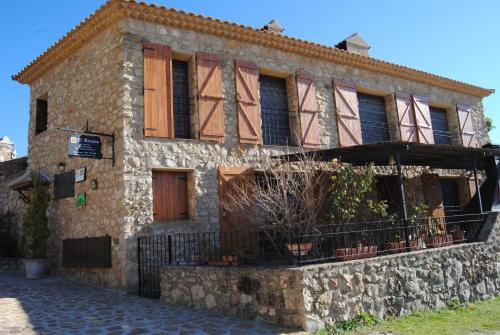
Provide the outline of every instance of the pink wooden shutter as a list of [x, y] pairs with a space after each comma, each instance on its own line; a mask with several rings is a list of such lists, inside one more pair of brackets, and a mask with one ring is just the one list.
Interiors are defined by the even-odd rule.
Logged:
[[356, 87], [353, 84], [339, 81], [334, 81], [333, 84], [336, 110], [339, 141], [340, 146], [343, 147], [363, 144], [362, 143], [362, 138], [359, 114], [359, 110]]
[[241, 143], [262, 144], [261, 127], [261, 122], [258, 93], [258, 70], [256, 65], [252, 62], [236, 60], [235, 63], [236, 95], [238, 128], [239, 140]]
[[416, 127], [415, 114], [413, 109], [414, 105], [412, 101], [412, 97], [410, 95], [406, 95], [396, 94], [395, 98], [397, 110], [401, 141], [413, 142], [417, 142], [417, 134]]
[[457, 111], [461, 135], [463, 146], [468, 147], [478, 147], [479, 145], [476, 138], [475, 133], [473, 126], [472, 115], [472, 110], [467, 106], [461, 105], [457, 105]]
[[198, 109], [200, 130], [199, 128], [200, 139], [205, 140], [210, 140], [221, 141], [224, 137], [224, 115], [222, 91], [222, 77], [220, 60], [217, 55], [199, 52], [197, 54], [197, 68], [198, 90]]
[[415, 114], [415, 121], [417, 129], [417, 134], [418, 142], [428, 144], [434, 144], [432, 125], [430, 115], [430, 111], [427, 98], [418, 96], [413, 96], [413, 107]]
[[321, 143], [320, 140], [318, 114], [315, 88], [314, 83], [314, 77], [308, 73], [302, 72], [298, 72], [296, 77], [297, 81], [297, 85], [301, 131], [301, 143], [303, 147], [315, 148], [319, 147]]

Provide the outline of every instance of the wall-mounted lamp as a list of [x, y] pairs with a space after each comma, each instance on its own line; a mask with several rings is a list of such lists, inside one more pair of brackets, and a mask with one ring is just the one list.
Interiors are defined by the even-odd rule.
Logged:
[[64, 162], [58, 162], [56, 166], [59, 172], [62, 173], [65, 171], [66, 163]]

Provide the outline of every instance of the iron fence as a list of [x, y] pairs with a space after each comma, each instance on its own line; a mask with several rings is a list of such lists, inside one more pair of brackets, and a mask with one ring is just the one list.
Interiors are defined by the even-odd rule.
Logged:
[[284, 231], [271, 228], [255, 231], [211, 232], [138, 237], [139, 294], [148, 297], [160, 297], [160, 268], [166, 266], [188, 266], [192, 265], [215, 266], [261, 265], [282, 266], [286, 265], [299, 266], [306, 264], [339, 261], [344, 261], [417, 250], [425, 248], [433, 248], [475, 241], [480, 229], [486, 218], [486, 214], [469, 214], [434, 218], [426, 218], [411, 220], [403, 220], [356, 222], [318, 226], [307, 232]]

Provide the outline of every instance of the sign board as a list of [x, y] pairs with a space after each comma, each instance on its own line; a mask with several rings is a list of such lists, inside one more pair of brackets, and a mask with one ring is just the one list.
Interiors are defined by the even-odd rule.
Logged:
[[77, 134], [70, 134], [68, 138], [68, 155], [75, 157], [82, 157], [98, 159], [102, 159], [101, 141], [100, 137], [96, 136], [80, 134], [76, 133]]
[[86, 180], [86, 168], [84, 167], [76, 170], [75, 171], [75, 182], [77, 183], [82, 182]]
[[86, 205], [86, 193], [84, 192], [78, 192], [76, 198], [76, 204], [78, 207], [82, 207]]

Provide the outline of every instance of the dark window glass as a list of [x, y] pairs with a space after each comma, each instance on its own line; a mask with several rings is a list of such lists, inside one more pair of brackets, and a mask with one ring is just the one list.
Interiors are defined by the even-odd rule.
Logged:
[[433, 130], [433, 136], [435, 144], [452, 144], [451, 135], [449, 131], [448, 121], [447, 116], [447, 110], [442, 108], [430, 107], [431, 122]]
[[48, 104], [47, 100], [41, 99], [37, 99], [36, 104], [36, 112], [35, 131], [35, 135], [40, 133], [46, 130], [47, 129], [48, 121]]
[[190, 108], [189, 103], [189, 86], [188, 63], [183, 61], [172, 60], [173, 98], [174, 130], [174, 137], [179, 138], [191, 138]]
[[58, 199], [70, 197], [74, 197], [74, 186], [75, 182], [74, 171], [73, 170], [59, 174], [54, 175], [54, 191], [53, 198]]
[[288, 106], [286, 81], [285, 79], [262, 75], [259, 76], [260, 90], [260, 99], [262, 124], [263, 144], [268, 145], [291, 145], [291, 139], [290, 124]]
[[363, 143], [373, 143], [386, 141], [390, 140], [389, 130], [386, 111], [385, 98], [383, 97], [360, 93], [357, 93], [359, 109], [360, 119]]

